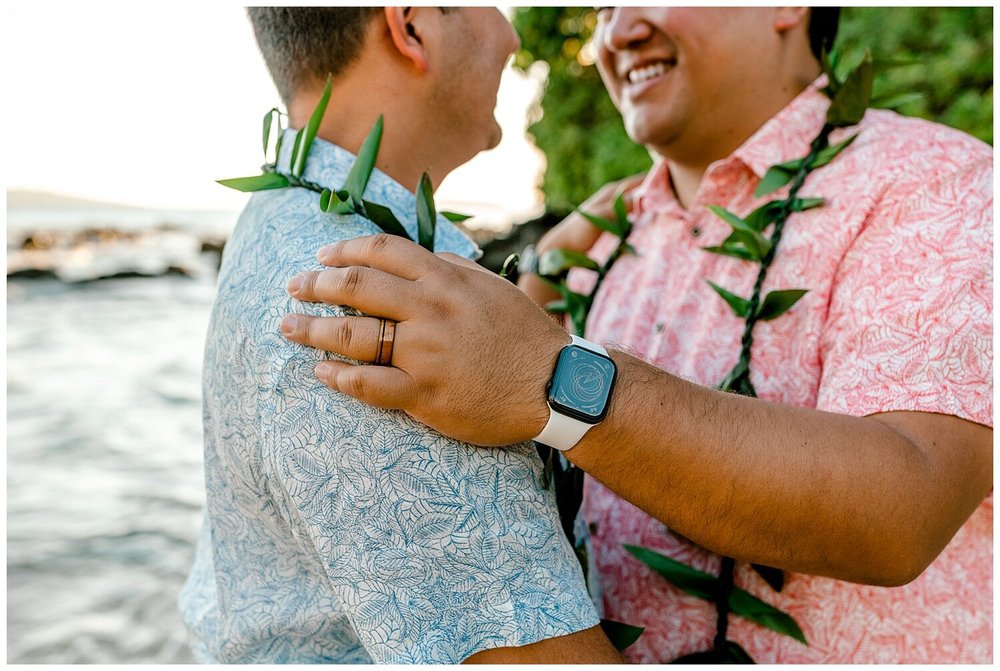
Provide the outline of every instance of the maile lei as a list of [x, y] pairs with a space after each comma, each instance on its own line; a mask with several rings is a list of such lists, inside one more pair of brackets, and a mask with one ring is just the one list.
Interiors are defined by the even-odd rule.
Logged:
[[[263, 118], [263, 149], [266, 162], [270, 143], [270, 132], [276, 121], [277, 129], [273, 162], [262, 165], [262, 174], [248, 177], [219, 180], [220, 184], [244, 192], [250, 192], [298, 186], [319, 193], [319, 207], [324, 212], [343, 215], [354, 214], [370, 220], [384, 232], [413, 240], [389, 207], [363, 198], [364, 192], [374, 168], [383, 132], [383, 116], [379, 116], [360, 148], [342, 188], [333, 190], [302, 178], [307, 158], [332, 94], [332, 80], [328, 77], [323, 93], [306, 126], [296, 134], [289, 163], [290, 169], [284, 172], [278, 168], [282, 139], [282, 113], [276, 108], [269, 110]], [[417, 243], [433, 252], [436, 226], [436, 213], [431, 182], [427, 173], [422, 173], [416, 193]], [[458, 222], [468, 219], [468, 215], [445, 211], [440, 214], [451, 221]]]
[[[800, 197], [799, 192], [810, 172], [826, 165], [856, 139], [856, 134], [834, 145], [828, 143], [833, 130], [858, 124], [870, 103], [873, 75], [872, 59], [868, 54], [843, 79], [836, 76], [837, 56], [824, 54], [821, 62], [829, 84], [822, 90], [831, 100], [824, 124], [805, 157], [770, 167], [754, 193], [759, 198], [790, 184], [786, 197], [767, 202], [743, 217], [715, 205], [708, 208], [732, 228], [730, 235], [718, 245], [703, 248], [707, 252], [731, 257], [760, 266], [751, 296], [744, 298], [706, 279], [709, 285], [745, 323], [738, 360], [718, 389], [756, 397], [750, 376], [754, 328], [758, 322], [776, 319], [789, 310], [808, 290], [799, 288], [769, 291], [766, 296], [761, 293], [769, 268], [775, 257], [789, 215], [824, 205], [823, 198]], [[629, 552], [683, 592], [713, 602], [717, 610], [717, 628], [711, 649], [679, 657], [678, 663], [753, 663], [752, 658], [738, 643], [727, 638], [729, 614], [737, 615], [807, 644], [803, 631], [791, 616], [734, 585], [735, 559], [722, 557], [718, 576], [682, 564], [648, 548], [624, 545]], [[557, 248], [539, 256], [537, 273], [552, 288], [559, 292], [560, 298], [547, 306], [550, 311], [567, 315], [575, 333], [582, 336], [593, 299], [614, 262], [624, 254], [634, 252], [626, 242], [631, 229], [621, 195], [613, 202], [614, 219], [610, 220], [581, 212], [594, 226], [619, 238], [619, 244], [603, 266], [581, 253]], [[563, 525], [587, 574], [586, 545], [574, 536], [573, 525], [582, 501], [583, 473], [552, 450], [542, 456], [546, 461], [546, 470], [556, 490]], [[619, 649], [623, 649], [640, 637], [643, 628], [605, 620], [603, 628]], [[586, 268], [598, 274], [593, 290], [585, 296], [570, 290], [566, 278], [572, 268]], [[754, 568], [775, 591], [782, 591], [785, 576], [779, 569], [753, 564]]]

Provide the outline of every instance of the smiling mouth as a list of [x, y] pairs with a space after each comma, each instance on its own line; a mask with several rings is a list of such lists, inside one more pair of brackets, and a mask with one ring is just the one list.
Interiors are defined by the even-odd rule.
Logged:
[[631, 84], [641, 84], [664, 74], [676, 63], [673, 61], [660, 61], [635, 68], [629, 71], [627, 75], [628, 82]]

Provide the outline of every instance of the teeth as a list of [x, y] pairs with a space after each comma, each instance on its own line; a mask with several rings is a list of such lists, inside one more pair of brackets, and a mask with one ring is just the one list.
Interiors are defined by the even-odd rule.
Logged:
[[643, 82], [665, 73], [668, 65], [664, 62], [658, 62], [653, 64], [631, 70], [628, 74], [629, 83], [635, 84]]

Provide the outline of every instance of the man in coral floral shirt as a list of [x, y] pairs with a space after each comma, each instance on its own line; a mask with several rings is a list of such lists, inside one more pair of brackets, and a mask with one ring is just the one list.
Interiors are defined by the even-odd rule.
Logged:
[[[625, 657], [637, 662], [665, 662], [711, 647], [717, 624], [715, 606], [665, 582], [626, 551], [622, 544], [646, 546], [708, 573], [717, 573], [721, 554], [738, 560], [734, 584], [793, 616], [808, 644], [730, 615], [728, 636], [759, 662], [979, 663], [992, 662], [992, 150], [951, 128], [871, 110], [857, 127], [835, 131], [830, 143], [860, 134], [832, 163], [809, 174], [800, 194], [825, 199], [824, 206], [791, 215], [763, 290], [806, 288], [809, 292], [780, 319], [757, 325], [750, 374], [758, 399], [713, 390], [736, 363], [744, 324], [706, 283], [708, 279], [743, 297], [751, 294], [758, 266], [701, 249], [720, 244], [733, 229], [706, 209], [716, 204], [743, 216], [765, 201], [753, 194], [769, 166], [806, 156], [829, 107], [808, 37], [809, 10], [798, 8], [604, 8], [595, 37], [602, 75], [632, 137], [656, 153], [656, 164], [632, 196], [630, 244], [638, 251], [617, 261], [595, 298], [585, 337], [609, 347], [618, 372], [606, 417], [563, 453], [589, 474], [584, 504], [600, 575], [605, 616], [647, 628]], [[373, 404], [399, 408], [449, 435], [487, 446], [539, 436], [551, 416], [545, 389], [568, 335], [512, 289], [493, 277], [437, 258], [402, 240], [375, 238], [340, 244], [320, 255], [325, 265], [358, 267], [352, 286], [313, 281], [299, 298], [348, 304], [399, 321], [392, 368], [329, 366], [316, 371], [328, 385]], [[618, 241], [574, 218], [553, 230], [538, 248], [575, 247], [603, 262]], [[342, 321], [319, 318], [291, 338], [306, 343], [337, 343]], [[752, 562], [789, 571], [780, 594], [751, 569]], [[543, 304], [551, 298], [526, 281], [524, 288]], [[592, 277], [571, 275], [576, 290], [587, 290]]]

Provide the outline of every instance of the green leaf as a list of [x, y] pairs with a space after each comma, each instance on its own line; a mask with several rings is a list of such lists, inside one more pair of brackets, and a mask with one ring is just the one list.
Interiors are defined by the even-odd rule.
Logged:
[[750, 565], [776, 592], [781, 592], [784, 585], [784, 571], [764, 565], [755, 563]]
[[842, 83], [837, 74], [841, 55], [840, 47], [835, 47], [830, 51], [824, 46], [821, 53], [820, 62], [823, 73], [827, 75], [828, 81], [828, 85], [823, 89], [823, 93], [832, 99], [836, 94]]
[[772, 320], [782, 315], [788, 310], [804, 295], [809, 291], [806, 289], [788, 289], [769, 292], [764, 300], [761, 304], [758, 310], [758, 319], [765, 321]]
[[444, 217], [448, 220], [454, 223], [460, 223], [469, 219], [471, 219], [473, 215], [464, 214], [450, 211], [441, 211], [439, 214]]
[[315, 138], [324, 115], [332, 92], [332, 78], [328, 76], [323, 93], [319, 102], [314, 110], [306, 127], [301, 142], [297, 147], [296, 159], [292, 165], [292, 175], [301, 176], [304, 170], [306, 162], [312, 143]]
[[741, 589], [735, 588], [730, 596], [729, 605], [733, 613], [779, 633], [789, 636], [808, 646], [806, 639], [801, 629], [792, 617]]
[[694, 569], [650, 549], [631, 545], [623, 544], [624, 548], [657, 573], [686, 593], [704, 599], [713, 600], [718, 589], [718, 578], [710, 574]]
[[754, 210], [744, 218], [745, 223], [751, 228], [762, 233], [771, 223], [773, 223], [780, 212], [785, 201], [781, 200], [774, 200], [766, 203]]
[[837, 155], [857, 139], [858, 133], [849, 137], [843, 141], [835, 145], [827, 147], [819, 152], [810, 169], [813, 170], [824, 166], [831, 162]]
[[389, 208], [374, 202], [363, 200], [362, 205], [363, 210], [362, 214], [385, 232], [394, 235], [410, 240], [412, 239], [404, 227]]
[[519, 254], [515, 252], [507, 256], [503, 263], [499, 273], [499, 277], [506, 279], [512, 275], [516, 270], [519, 260]]
[[590, 297], [571, 291], [564, 283], [562, 286], [563, 295], [568, 307], [567, 312], [571, 319], [573, 326], [575, 335], [582, 336], [585, 330], [587, 316], [589, 311], [590, 303]]
[[755, 191], [755, 197], [760, 197], [771, 193], [792, 181], [795, 175], [796, 170], [790, 170], [784, 165], [777, 165], [769, 168], [764, 177], [758, 185]]
[[755, 260], [761, 260], [768, 254], [772, 246], [766, 238], [736, 215], [722, 207], [711, 205], [707, 208], [724, 220], [733, 228], [735, 239], [742, 243]]
[[592, 298], [572, 291], [562, 282], [556, 283], [541, 277], [544, 282], [556, 290], [562, 295], [562, 299], [550, 302], [546, 306], [546, 310], [553, 313], [565, 313], [569, 315], [573, 324], [574, 334], [582, 336], [585, 328], [586, 320]]
[[300, 148], [302, 142], [303, 130], [300, 129], [296, 134], [290, 159], [290, 165], [294, 166], [297, 160], [298, 155]]
[[746, 359], [741, 358], [719, 386], [719, 390], [737, 393], [743, 395], [754, 397], [756, 396], [755, 391], [749, 377], [749, 363]]
[[256, 176], [217, 180], [218, 184], [243, 192], [250, 192], [287, 187], [290, 185], [288, 179], [279, 173], [266, 173]]
[[619, 237], [623, 237], [624, 232], [618, 223], [583, 211], [577, 208], [576, 211], [586, 218], [592, 224], [599, 229], [610, 233]]
[[276, 166], [280, 158], [280, 155], [284, 134], [281, 122], [281, 116], [279, 111], [278, 115], [277, 128], [277, 136], [275, 144], [274, 157], [274, 165]]
[[267, 150], [271, 128], [273, 121], [273, 116], [277, 109], [273, 108], [267, 112], [263, 120], [263, 130], [262, 139], [263, 151], [266, 161]]
[[825, 205], [825, 200], [822, 198], [795, 198], [791, 203], [791, 211], [796, 212], [800, 212]]
[[635, 642], [645, 630], [643, 627], [639, 627], [627, 624], [608, 619], [601, 619], [600, 625], [606, 636], [619, 652], [625, 650]]
[[370, 177], [373, 171], [375, 162], [378, 154], [383, 133], [384, 124], [382, 115], [379, 115], [371, 130], [359, 149], [357, 157], [350, 170], [344, 186], [356, 202], [361, 200]]
[[436, 213], [431, 182], [427, 173], [423, 173], [418, 186], [416, 197], [416, 213], [419, 245], [433, 252], [436, 226]]
[[754, 664], [755, 662], [742, 646], [735, 642], [727, 640], [724, 646], [724, 657], [723, 661], [727, 663]]
[[[624, 548], [667, 580], [686, 593], [707, 600], [714, 600], [719, 587], [719, 577], [692, 568], [647, 548], [624, 544]], [[734, 588], [730, 595], [729, 603], [731, 611], [735, 614], [806, 643], [805, 637], [795, 621], [790, 616], [739, 588]]]
[[827, 124], [836, 127], [850, 126], [859, 123], [870, 104], [873, 79], [872, 59], [870, 52], [866, 52], [858, 66], [849, 74], [841, 87], [836, 92], [828, 109], [826, 118]]
[[626, 231], [630, 226], [628, 219], [627, 210], [624, 200], [624, 194], [618, 194], [613, 203], [613, 209], [618, 223], [622, 231]]
[[539, 257], [538, 274], [548, 276], [558, 276], [572, 268], [577, 267], [595, 270], [599, 269], [598, 264], [582, 252], [564, 249], [554, 249], [544, 253]]
[[671, 662], [671, 664], [754, 664], [755, 662], [739, 644], [727, 640], [721, 650], [714, 649], [685, 655]]
[[576, 306], [571, 306], [569, 313], [573, 327], [573, 334], [583, 338], [586, 328], [586, 324], [589, 308], [589, 300]]
[[736, 258], [749, 261], [756, 261], [755, 257], [747, 251], [744, 247], [735, 245], [731, 243], [725, 243], [719, 246], [703, 247], [702, 250], [712, 253]]
[[708, 280], [705, 280], [726, 302], [731, 308], [736, 316], [745, 319], [750, 313], [750, 301], [742, 298], [736, 295]]
[[559, 314], [570, 312], [570, 307], [565, 299], [557, 299], [546, 304], [545, 309], [549, 312]]
[[345, 190], [333, 191], [325, 189], [321, 192], [320, 199], [320, 207], [322, 211], [327, 212], [333, 211], [338, 213], [345, 214], [350, 212], [339, 212], [339, 208], [348, 200], [349, 195]]

